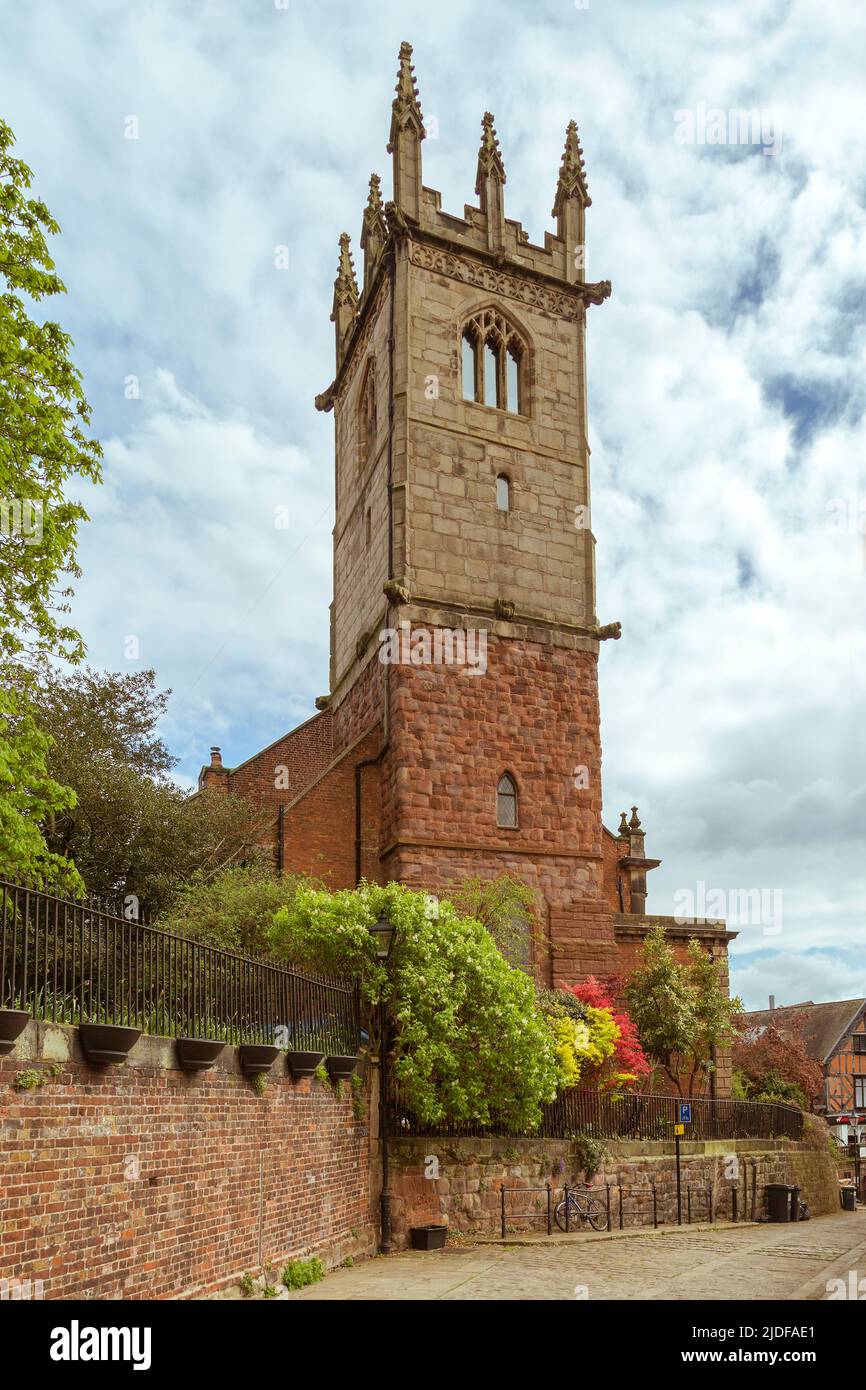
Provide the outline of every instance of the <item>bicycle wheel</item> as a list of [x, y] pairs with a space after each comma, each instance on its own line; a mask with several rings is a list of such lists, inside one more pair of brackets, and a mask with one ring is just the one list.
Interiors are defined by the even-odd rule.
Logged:
[[606, 1207], [599, 1199], [591, 1198], [586, 1202], [584, 1214], [595, 1231], [602, 1232], [608, 1229], [608, 1219]]
[[572, 1209], [568, 1228], [566, 1224], [566, 1203], [564, 1199], [555, 1208], [554, 1215], [556, 1223], [560, 1230], [564, 1232], [568, 1229], [572, 1230], [577, 1228], [574, 1209]]

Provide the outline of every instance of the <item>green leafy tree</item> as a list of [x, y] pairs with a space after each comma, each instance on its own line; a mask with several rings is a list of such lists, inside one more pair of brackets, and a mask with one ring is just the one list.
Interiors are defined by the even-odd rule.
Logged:
[[0, 872], [81, 891], [81, 880], [67, 859], [48, 850], [39, 828], [48, 816], [68, 810], [74, 799], [47, 771], [48, 744], [32, 713], [28, 675], [33, 656], [49, 653], [80, 661], [84, 651], [80, 635], [68, 622], [69, 579], [79, 574], [75, 558], [78, 525], [87, 518], [83, 505], [66, 495], [73, 479], [100, 482], [100, 446], [84, 432], [91, 418], [79, 373], [69, 358], [71, 341], [55, 321], [36, 322], [31, 306], [65, 291], [45, 239], [60, 229], [43, 202], [28, 195], [33, 175], [26, 164], [12, 155], [14, 136], [0, 119], [0, 689]]
[[79, 659], [84, 655], [81, 637], [66, 621], [68, 590], [57, 590], [60, 575], [78, 576], [75, 551], [79, 523], [88, 517], [83, 506], [65, 496], [71, 479], [101, 480], [101, 446], [84, 433], [91, 417], [80, 374], [69, 358], [71, 339], [53, 320], [38, 324], [31, 315], [30, 304], [66, 292], [48, 249], [46, 235], [61, 230], [43, 202], [28, 196], [33, 174], [26, 164], [12, 156], [13, 133], [0, 119], [0, 347], [0, 497], [4, 502], [4, 532], [0, 563], [1, 624], [0, 651], [5, 656], [35, 649]]
[[490, 932], [501, 953], [513, 964], [528, 970], [532, 968], [533, 948], [544, 944], [544, 935], [538, 920], [536, 899], [533, 890], [516, 875], [505, 873], [489, 879], [469, 878], [459, 882], [449, 889], [449, 899], [459, 912], [482, 922]]
[[176, 763], [157, 731], [171, 692], [157, 690], [153, 670], [130, 673], [99, 672], [83, 666], [64, 672], [45, 665], [32, 691], [32, 703], [39, 726], [51, 739], [46, 755], [49, 774], [74, 791], [74, 802], [48, 812], [43, 825], [48, 850], [63, 860], [74, 860], [91, 894], [109, 903], [134, 898], [150, 917], [164, 912], [188, 882], [200, 886], [230, 865], [255, 864], [273, 873], [273, 859], [260, 845], [274, 820], [274, 808], [211, 792], [191, 797], [174, 783], [170, 774]]
[[[550, 1030], [536, 1005], [534, 985], [525, 972], [508, 964], [482, 922], [460, 915], [452, 904], [392, 883], [385, 888], [369, 884], [336, 894], [300, 885], [291, 904], [277, 911], [269, 938], [274, 949], [285, 958], [359, 977], [364, 996], [372, 1003], [384, 997], [393, 1023], [394, 1074], [408, 1107], [426, 1124], [447, 1120], [488, 1124], [495, 1115], [515, 1131], [538, 1127], [543, 1103], [553, 1099], [564, 1079]], [[387, 969], [377, 959], [370, 927], [384, 911], [397, 930]]]
[[38, 886], [50, 883], [77, 894], [83, 885], [70, 860], [50, 851], [40, 828], [42, 819], [69, 811], [75, 804], [74, 793], [54, 780], [47, 772], [51, 741], [37, 726], [26, 700], [17, 701], [13, 690], [0, 688], [0, 876], [9, 878], [24, 877]]
[[274, 874], [272, 866], [262, 862], [230, 865], [213, 875], [198, 870], [180, 888], [158, 920], [160, 927], [224, 948], [263, 952], [270, 948], [269, 929], [278, 909], [292, 906], [301, 880], [292, 876]]
[[722, 962], [712, 960], [695, 938], [689, 943], [685, 962], [680, 961], [665, 936], [664, 927], [660, 923], [649, 931], [642, 948], [638, 965], [625, 982], [622, 994], [644, 1049], [653, 1062], [662, 1069], [678, 1093], [693, 1096], [714, 1068], [714, 1053], [730, 1046], [737, 1034], [734, 1017], [743, 1008], [739, 999], [729, 997]]

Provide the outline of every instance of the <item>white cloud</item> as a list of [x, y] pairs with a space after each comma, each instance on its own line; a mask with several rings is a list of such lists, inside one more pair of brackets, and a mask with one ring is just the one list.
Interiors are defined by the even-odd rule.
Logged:
[[[58, 313], [73, 335], [106, 450], [106, 487], [92, 498], [76, 612], [96, 664], [120, 665], [124, 634], [140, 633], [143, 658], [178, 692], [167, 731], [191, 779], [214, 738], [234, 763], [309, 714], [327, 679], [332, 423], [311, 408], [334, 369], [330, 300], [339, 231], [357, 238], [369, 171], [390, 175], [385, 148], [399, 39], [414, 41], [423, 108], [439, 120], [439, 138], [424, 142], [425, 179], [457, 214], [472, 193], [480, 113], [494, 110], [508, 174], [506, 206], [541, 241], [549, 216], [566, 120], [579, 119], [593, 201], [588, 220], [590, 276], [613, 279], [614, 299], [589, 315], [590, 411], [600, 620], [622, 619], [623, 642], [602, 649], [606, 820], [636, 800], [663, 868], [650, 877], [652, 909], [665, 912], [682, 884], [782, 887], [785, 895], [784, 957], [751, 938], [738, 943], [750, 989], [781, 995], [816, 968], [809, 946], [862, 945], [866, 549], [862, 535], [829, 525], [832, 499], [866, 503], [864, 471], [864, 165], [866, 10], [794, 0], [740, 0], [724, 6], [548, 1], [530, 9], [514, 0], [479, 9], [448, 0], [405, 21], [404, 6], [228, 6], [213, 0], [177, 7], [43, 0], [6, 17], [3, 113], [65, 233], [56, 251], [71, 294]], [[674, 143], [675, 111], [698, 104], [769, 109], [783, 137], [779, 154]], [[827, 957], [826, 974], [805, 992], [846, 990], [844, 970]], [[142, 400], [125, 401], [122, 383], [131, 372], [142, 378]], [[293, 506], [291, 531], [273, 528], [273, 506]], [[140, 140], [123, 140], [123, 118], [140, 115]], [[290, 270], [274, 269], [275, 245], [289, 246]]]

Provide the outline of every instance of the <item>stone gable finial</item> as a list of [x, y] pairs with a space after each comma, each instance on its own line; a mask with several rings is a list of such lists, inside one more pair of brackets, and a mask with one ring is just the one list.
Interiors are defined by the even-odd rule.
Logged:
[[339, 307], [351, 303], [356, 309], [359, 296], [357, 281], [352, 256], [350, 250], [350, 236], [345, 232], [340, 235], [339, 242], [339, 255], [338, 270], [334, 285], [334, 312]]
[[381, 194], [381, 178], [376, 172], [370, 175], [368, 198], [364, 214], [364, 227], [367, 228], [371, 224], [379, 222], [384, 226], [383, 205]]
[[396, 95], [392, 105], [392, 117], [390, 133], [387, 149], [389, 154], [395, 152], [397, 138], [402, 130], [413, 127], [419, 140], [425, 138], [425, 132], [417, 84], [414, 74], [414, 67], [411, 61], [413, 51], [412, 45], [405, 41], [400, 45], [399, 58], [400, 65], [396, 87]]
[[373, 278], [387, 238], [388, 230], [385, 219], [381, 194], [381, 182], [379, 174], [373, 173], [370, 178], [368, 200], [363, 214], [360, 244], [364, 254], [364, 293], [368, 290]]
[[563, 204], [572, 198], [576, 198], [584, 208], [591, 205], [586, 178], [584, 157], [580, 143], [576, 124], [573, 119], [567, 126], [565, 147], [558, 178], [555, 200], [552, 215], [558, 219], [563, 210]]
[[485, 112], [482, 121], [482, 136], [478, 159], [475, 192], [477, 196], [482, 194], [484, 181], [490, 177], [503, 184], [507, 181], [498, 139], [494, 126], [494, 116], [489, 112]]
[[339, 244], [340, 249], [337, 275], [335, 279], [332, 313], [330, 317], [336, 329], [337, 365], [341, 362], [350, 331], [354, 325], [358, 309], [359, 299], [359, 291], [350, 249], [350, 237], [345, 232], [340, 235]]
[[620, 824], [618, 831], [620, 837], [627, 837], [629, 832], [626, 813], [624, 810], [621, 814]]
[[634, 805], [631, 809], [632, 813], [629, 823], [629, 829], [633, 832], [637, 832], [641, 830], [641, 823], [638, 816], [638, 808]]

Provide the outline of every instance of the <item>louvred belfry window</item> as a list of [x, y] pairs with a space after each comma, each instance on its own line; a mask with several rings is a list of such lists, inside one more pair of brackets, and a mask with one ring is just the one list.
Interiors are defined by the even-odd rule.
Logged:
[[528, 352], [523, 338], [504, 316], [494, 309], [485, 309], [468, 320], [462, 331], [462, 393], [463, 399], [518, 414], [528, 414], [526, 379]]

